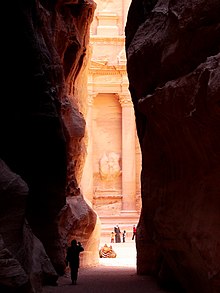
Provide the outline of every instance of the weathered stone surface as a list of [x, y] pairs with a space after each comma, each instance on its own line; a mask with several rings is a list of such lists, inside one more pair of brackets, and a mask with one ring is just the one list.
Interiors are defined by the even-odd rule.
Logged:
[[101, 227], [100, 221], [95, 212], [91, 208], [85, 201], [80, 193], [78, 195], [67, 198], [67, 205], [63, 208], [60, 219], [60, 231], [62, 238], [67, 240], [66, 245], [70, 245], [72, 239], [76, 239], [82, 243], [84, 250], [79, 257], [81, 258], [80, 265], [81, 267], [90, 266], [98, 263], [98, 251], [100, 235]]
[[0, 160], [0, 244], [0, 264], [1, 268], [0, 279], [0, 288], [5, 292], [32, 292], [38, 288], [40, 291], [42, 276], [48, 279], [52, 285], [56, 282], [58, 276], [53, 267], [49, 258], [46, 253], [42, 244], [33, 234], [29, 226], [25, 220], [24, 216], [28, 194], [28, 188], [26, 183], [16, 174], [12, 172], [2, 160]]
[[[143, 156], [142, 165], [142, 205], [143, 209], [138, 229], [137, 245], [138, 253], [138, 273], [155, 274], [166, 285], [174, 285], [178, 281], [187, 292], [202, 292], [207, 293], [220, 292], [220, 256], [219, 252], [220, 240], [220, 187], [218, 179], [220, 175], [220, 134], [219, 130], [220, 124], [219, 114], [220, 80], [220, 5], [219, 1], [180, 1], [157, 1], [147, 2], [133, 1], [130, 8], [126, 30], [127, 39], [126, 48], [128, 63], [128, 73], [131, 93], [135, 108], [138, 133]], [[134, 17], [140, 13], [140, 18]]]
[[[65, 269], [65, 253], [64, 246], [66, 239], [62, 239], [59, 230], [59, 219], [62, 209], [66, 203], [66, 196], [75, 196], [78, 191], [78, 182], [84, 161], [85, 149], [83, 140], [85, 128], [80, 94], [84, 92], [80, 82], [80, 71], [86, 66], [89, 29], [96, 3], [90, 0], [84, 1], [44, 1], [34, 0], [32, 1], [15, 1], [4, 3], [2, 8], [10, 17], [10, 26], [1, 26], [1, 31], [4, 44], [2, 53], [6, 62], [2, 66], [2, 91], [6, 93], [0, 100], [0, 156], [6, 163], [12, 171], [21, 176], [27, 184], [29, 191], [25, 206], [20, 207], [24, 201], [14, 203], [9, 196], [7, 200], [12, 204], [10, 208], [19, 213], [18, 222], [4, 223], [5, 235], [11, 230], [9, 224], [19, 225], [17, 232], [21, 236], [23, 227], [21, 223], [26, 215], [32, 231], [42, 243], [57, 273], [62, 274]], [[17, 235], [11, 234], [10, 238], [11, 244], [4, 238], [6, 249], [10, 250], [8, 245], [18, 245], [16, 239]], [[30, 249], [25, 257], [29, 259], [36, 253], [35, 249]], [[40, 280], [32, 279], [35, 289], [40, 288]], [[45, 282], [52, 282], [50, 274], [43, 275]], [[90, 234], [93, 233], [94, 226], [90, 226]], [[25, 262], [24, 256], [21, 255], [21, 261]], [[39, 257], [34, 260], [40, 263]], [[36, 243], [36, 249], [40, 249]], [[0, 218], [5, 216], [1, 213]], [[49, 261], [45, 266], [49, 266]]]

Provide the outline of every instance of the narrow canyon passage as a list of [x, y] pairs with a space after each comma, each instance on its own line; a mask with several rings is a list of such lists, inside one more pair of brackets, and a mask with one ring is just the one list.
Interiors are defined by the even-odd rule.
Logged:
[[[136, 253], [135, 242], [127, 238], [125, 243], [111, 243], [113, 249], [117, 254], [117, 258], [100, 258], [100, 262], [99, 265], [89, 268], [79, 268], [78, 282], [77, 285], [71, 285], [70, 273], [68, 272], [58, 280], [58, 286], [48, 286], [44, 287], [43, 293], [66, 293], [75, 292], [82, 293], [89, 292], [100, 293], [135, 292], [162, 293], [169, 292], [160, 289], [154, 280], [148, 276], [138, 276], [136, 273]], [[106, 237], [101, 239], [100, 243], [100, 247], [106, 243], [109, 247], [109, 243]]]

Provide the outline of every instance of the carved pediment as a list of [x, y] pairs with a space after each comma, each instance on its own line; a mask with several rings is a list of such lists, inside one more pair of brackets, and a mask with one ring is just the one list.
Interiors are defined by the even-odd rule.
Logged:
[[91, 68], [103, 69], [103, 67], [104, 67], [108, 64], [108, 60], [107, 59], [104, 59], [100, 60], [91, 60], [90, 65]]

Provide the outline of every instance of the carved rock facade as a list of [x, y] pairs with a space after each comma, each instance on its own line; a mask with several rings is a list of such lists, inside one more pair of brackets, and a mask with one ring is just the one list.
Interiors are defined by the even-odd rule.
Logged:
[[128, 88], [128, 81], [126, 67], [125, 44], [124, 26], [130, 1], [106, 1], [96, 0], [97, 6], [91, 26], [90, 40], [91, 54], [91, 60], [88, 72], [88, 109], [86, 118], [87, 134], [88, 138], [87, 149], [88, 153], [82, 178], [81, 185], [84, 194], [91, 203], [93, 208], [100, 217], [101, 223], [106, 225], [119, 222], [128, 225], [127, 229], [132, 229], [132, 225], [128, 224], [128, 217], [132, 224], [138, 223], [141, 208], [140, 189], [141, 155], [140, 148], [136, 132], [134, 111], [133, 106]]

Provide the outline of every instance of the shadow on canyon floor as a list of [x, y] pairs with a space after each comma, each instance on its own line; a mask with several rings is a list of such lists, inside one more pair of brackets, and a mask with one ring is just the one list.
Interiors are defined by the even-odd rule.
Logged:
[[[159, 288], [154, 279], [147, 276], [138, 276], [136, 273], [136, 252], [135, 241], [129, 240], [125, 243], [110, 243], [117, 254], [117, 258], [100, 258], [100, 262], [99, 265], [89, 268], [80, 268], [79, 272], [77, 285], [71, 285], [70, 273], [68, 272], [58, 280], [58, 286], [48, 286], [44, 287], [43, 293], [68, 293], [72, 292], [83, 293], [116, 293], [127, 292], [125, 293], [134, 292], [159, 293], [167, 293], [170, 291], [166, 291]], [[105, 243], [109, 245], [108, 239], [101, 239], [100, 247], [104, 245]]]

